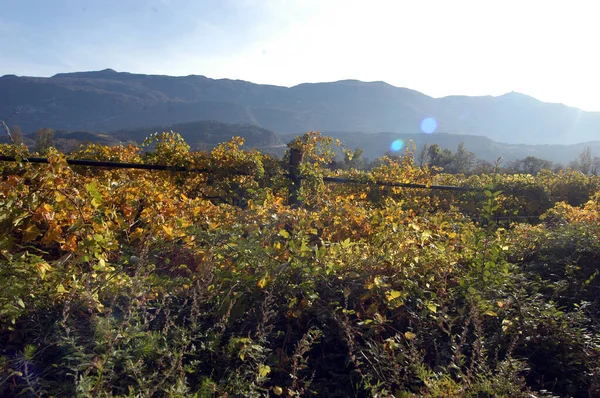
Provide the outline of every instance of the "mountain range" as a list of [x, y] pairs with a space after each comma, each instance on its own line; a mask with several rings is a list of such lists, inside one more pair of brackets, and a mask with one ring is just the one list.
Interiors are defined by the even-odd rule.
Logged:
[[57, 130], [107, 132], [151, 126], [164, 126], [205, 120], [246, 125], [250, 124], [281, 134], [299, 134], [314, 130], [323, 131], [374, 133], [387, 132], [404, 135], [421, 134], [420, 127], [424, 118], [433, 118], [437, 123], [435, 135], [441, 133], [466, 135], [465, 144], [474, 136], [481, 136], [501, 143], [546, 145], [575, 144], [600, 139], [600, 112], [587, 112], [560, 104], [545, 103], [523, 94], [513, 92], [499, 96], [454, 96], [434, 98], [410, 89], [395, 87], [383, 82], [365, 82], [350, 80], [327, 83], [302, 84], [292, 87], [261, 85], [239, 80], [215, 79], [197, 75], [179, 77], [125, 73], [107, 69], [103, 71], [63, 73], [48, 77], [24, 77], [5, 75], [0, 78], [0, 119], [21, 110], [10, 119], [10, 124], [18, 124], [27, 133], [43, 127], [49, 127]]

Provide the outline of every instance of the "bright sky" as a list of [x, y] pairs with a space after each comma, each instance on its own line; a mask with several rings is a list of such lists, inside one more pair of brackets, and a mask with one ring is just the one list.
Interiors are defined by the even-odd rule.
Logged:
[[600, 4], [594, 0], [292, 0], [3, 0], [0, 15], [0, 74], [48, 76], [61, 72], [108, 69], [138, 73], [181, 75], [198, 74], [213, 78], [231, 78], [287, 86], [303, 83], [355, 79], [367, 81], [385, 81], [393, 85], [414, 89], [435, 97], [457, 94], [472, 95], [498, 95], [511, 91], [518, 91], [548, 102], [559, 102], [589, 110], [600, 111], [600, 22]]

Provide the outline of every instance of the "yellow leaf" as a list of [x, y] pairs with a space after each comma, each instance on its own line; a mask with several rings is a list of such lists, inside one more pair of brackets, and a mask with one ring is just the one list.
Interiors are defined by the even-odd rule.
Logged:
[[422, 234], [421, 238], [422, 242], [424, 242], [429, 239], [432, 235], [431, 235], [430, 231], [424, 231]]
[[75, 235], [71, 235], [65, 242], [61, 247], [61, 249], [66, 251], [70, 251], [72, 252], [76, 250], [77, 246], [76, 237]]
[[168, 226], [163, 224], [162, 227], [163, 231], [170, 237], [173, 237], [173, 228], [172, 228]]
[[388, 301], [392, 301], [395, 299], [400, 297], [401, 296], [401, 292], [399, 291], [393, 290], [385, 293], [386, 299]]
[[276, 387], [273, 387], [273, 393], [278, 396], [282, 395], [283, 394], [283, 390], [282, 387], [278, 386], [274, 386]]
[[51, 213], [55, 210], [54, 209], [50, 204], [47, 203], [42, 206], [42, 212], [44, 213], [45, 217], [47, 213]]
[[405, 332], [405, 334], [404, 335], [407, 340], [411, 340], [415, 338], [416, 338], [416, 334], [411, 332]]
[[97, 265], [93, 266], [93, 269], [97, 271], [105, 271], [106, 269], [106, 263], [104, 259], [100, 258]]
[[484, 314], [489, 316], [496, 317], [498, 316], [498, 314], [490, 310], [489, 310], [484, 313]]
[[22, 238], [23, 242], [28, 242], [32, 241], [38, 237], [41, 233], [41, 231], [33, 224], [29, 224], [23, 231]]
[[413, 223], [410, 223], [409, 226], [415, 230], [418, 231], [420, 230], [420, 227], [417, 225]]
[[381, 287], [385, 285], [385, 283], [381, 277], [380, 276], [376, 276], [378, 277], [375, 277], [373, 282], [376, 287]]
[[51, 271], [52, 269], [52, 267], [46, 262], [41, 262], [37, 264], [36, 265], [36, 266], [40, 275], [42, 280], [45, 279], [46, 272]]
[[259, 377], [262, 378], [266, 377], [271, 371], [271, 370], [270, 366], [260, 364], [259, 367]]
[[64, 242], [64, 239], [62, 239], [62, 228], [56, 224], [52, 223], [46, 233], [42, 239], [42, 243], [45, 244], [49, 244], [53, 242], [57, 242], [60, 243]]
[[144, 230], [141, 228], [136, 228], [134, 232], [129, 235], [130, 241], [134, 241], [142, 238], [144, 234]]
[[428, 310], [434, 313], [438, 312], [437, 311], [437, 305], [434, 303], [427, 303], [426, 307], [427, 305]]
[[503, 308], [505, 304], [503, 303], [505, 302], [499, 301], [498, 300], [497, 305], [499, 308]]
[[266, 276], [264, 277], [258, 281], [257, 286], [262, 289], [264, 289], [266, 287], [268, 280], [268, 275], [264, 275]]
[[289, 237], [289, 234], [286, 230], [282, 229], [279, 231], [279, 235], [286, 239], [290, 238]]
[[67, 197], [59, 192], [55, 192], [55, 200], [58, 204], [59, 203], [63, 202], [66, 198]]
[[57, 287], [57, 293], [66, 293], [67, 291], [63, 285], [61, 284], [60, 283]]

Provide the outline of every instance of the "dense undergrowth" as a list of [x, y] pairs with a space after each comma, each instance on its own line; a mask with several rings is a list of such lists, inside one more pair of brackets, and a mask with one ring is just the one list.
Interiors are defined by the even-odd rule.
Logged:
[[[241, 147], [237, 138], [206, 153], [193, 153], [176, 134], [166, 133], [150, 137], [151, 152], [141, 153], [138, 148], [90, 145], [68, 156], [73, 158], [170, 164], [210, 169], [212, 173], [177, 173], [68, 167], [63, 154], [49, 150], [50, 165], [29, 165], [25, 147], [2, 146], [1, 153], [19, 156], [20, 162], [0, 165], [0, 396], [243, 397], [277, 396], [484, 397], [600, 396], [599, 278], [600, 250], [600, 183], [577, 172], [543, 173], [537, 176], [495, 174], [466, 177], [415, 166], [410, 150], [401, 160], [385, 159], [371, 172], [328, 170], [330, 140], [313, 133], [305, 135], [289, 145], [303, 150], [301, 205], [287, 206], [289, 180], [283, 162]], [[376, 180], [475, 186], [483, 191], [457, 193], [380, 187], [369, 183]], [[353, 176], [364, 184], [327, 185], [322, 182], [323, 174]]]

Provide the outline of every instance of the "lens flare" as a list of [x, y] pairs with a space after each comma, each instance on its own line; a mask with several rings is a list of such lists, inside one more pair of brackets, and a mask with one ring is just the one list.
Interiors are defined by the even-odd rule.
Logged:
[[398, 140], [393, 141], [390, 147], [392, 151], [398, 151], [402, 149], [404, 145], [404, 142], [400, 139], [396, 139]]
[[428, 117], [421, 121], [420, 127], [422, 132], [426, 134], [431, 134], [435, 132], [437, 128], [437, 121], [434, 119], [436, 118]]

